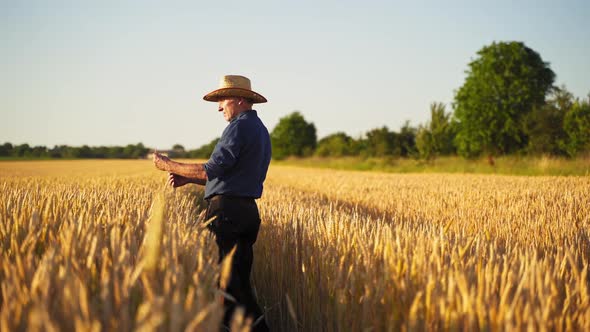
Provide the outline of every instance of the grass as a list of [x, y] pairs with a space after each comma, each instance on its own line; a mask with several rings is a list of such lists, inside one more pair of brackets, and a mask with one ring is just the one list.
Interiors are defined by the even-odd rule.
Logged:
[[579, 175], [584, 176], [590, 175], [590, 157], [571, 159], [543, 156], [539, 157], [523, 157], [510, 156], [496, 158], [493, 166], [489, 164], [488, 159], [481, 159], [469, 160], [458, 157], [442, 157], [429, 161], [404, 158], [368, 158], [352, 157], [330, 158], [311, 157], [307, 158], [294, 158], [272, 162], [278, 165], [287, 165], [307, 167], [347, 170], [374, 171], [397, 173], [457, 173], [480, 174], [495, 174], [540, 176], [544, 175], [565, 176]]

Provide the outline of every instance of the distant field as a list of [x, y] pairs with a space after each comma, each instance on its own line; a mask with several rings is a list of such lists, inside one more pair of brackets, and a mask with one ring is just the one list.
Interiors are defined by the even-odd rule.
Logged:
[[590, 157], [582, 157], [575, 159], [560, 158], [544, 156], [540, 157], [530, 157], [506, 156], [494, 159], [494, 164], [490, 165], [487, 158], [470, 160], [458, 157], [442, 157], [429, 161], [407, 158], [361, 158], [357, 157], [323, 158], [316, 157], [297, 159], [290, 159], [283, 161], [275, 162], [275, 164], [322, 168], [327, 168], [347, 170], [379, 171], [397, 173], [458, 173], [481, 174], [528, 175], [536, 176], [551, 175], [561, 175], [566, 176], [573, 175], [590, 176]]
[[[520, 176], [424, 173], [397, 174], [294, 167], [273, 163], [259, 205], [263, 221], [256, 247], [253, 281], [273, 331], [499, 330], [590, 330], [590, 176]], [[154, 170], [150, 161], [84, 160], [72, 161], [0, 162], [0, 331], [51, 330], [109, 330], [212, 331], [217, 329], [222, 314], [215, 285], [220, 272], [215, 245], [198, 220], [203, 205], [201, 191], [195, 186], [174, 190], [165, 187], [165, 173]]]

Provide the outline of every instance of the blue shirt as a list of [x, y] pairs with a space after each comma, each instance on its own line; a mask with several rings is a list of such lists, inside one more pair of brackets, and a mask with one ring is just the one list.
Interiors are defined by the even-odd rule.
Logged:
[[232, 120], [225, 129], [210, 158], [204, 166], [208, 178], [205, 188], [205, 199], [221, 194], [226, 195], [253, 198], [261, 198], [263, 187], [271, 157], [271, 146], [269, 134], [267, 129], [258, 117], [255, 109], [241, 113]]

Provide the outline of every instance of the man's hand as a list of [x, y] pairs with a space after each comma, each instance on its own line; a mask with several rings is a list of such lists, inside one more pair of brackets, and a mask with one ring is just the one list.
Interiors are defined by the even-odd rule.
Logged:
[[201, 185], [205, 185], [207, 181], [207, 176], [204, 164], [194, 164], [177, 162], [172, 160], [167, 157], [160, 154], [156, 151], [154, 151], [153, 158], [153, 163], [157, 169], [171, 173], [168, 182], [174, 187], [182, 186], [188, 183], [193, 183]]
[[167, 157], [158, 153], [155, 151], [153, 155], [153, 161], [156, 168], [163, 171], [170, 171], [170, 164], [171, 160]]
[[178, 187], [179, 187], [191, 182], [188, 178], [172, 173], [169, 173], [168, 182], [169, 185], [175, 188]]

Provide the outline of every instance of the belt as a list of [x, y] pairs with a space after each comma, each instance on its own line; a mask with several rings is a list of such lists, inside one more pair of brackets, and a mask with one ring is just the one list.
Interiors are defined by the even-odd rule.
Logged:
[[219, 201], [225, 199], [235, 201], [253, 201], [256, 199], [252, 197], [233, 196], [231, 195], [219, 194], [208, 198], [207, 201], [210, 203]]

